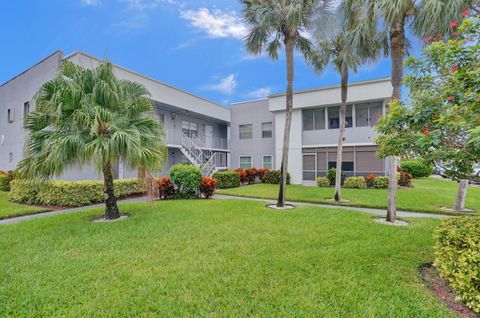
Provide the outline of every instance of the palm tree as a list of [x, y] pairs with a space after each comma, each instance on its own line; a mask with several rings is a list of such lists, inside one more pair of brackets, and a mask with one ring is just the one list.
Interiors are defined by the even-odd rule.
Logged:
[[[412, 0], [347, 0], [350, 4], [354, 3], [357, 8], [363, 11], [362, 15], [369, 18], [364, 20], [364, 25], [380, 26], [384, 35], [388, 37], [391, 61], [391, 72], [392, 92], [391, 101], [400, 100], [402, 95], [403, 71], [403, 65], [409, 42], [406, 36], [406, 29], [409, 28], [412, 35], [421, 38], [432, 35], [447, 36], [452, 33], [451, 22], [461, 18], [461, 12], [473, 5], [474, 1], [470, 0], [424, 0], [420, 1]], [[389, 169], [388, 204], [386, 220], [390, 222], [395, 222], [396, 216], [397, 157], [389, 156]]]
[[[332, 64], [335, 70], [340, 74], [341, 80], [341, 103], [339, 117], [339, 134], [337, 150], [336, 169], [335, 190], [334, 201], [341, 201], [341, 184], [342, 166], [343, 146], [345, 139], [345, 119], [347, 106], [348, 84], [350, 71], [357, 72], [358, 66], [364, 63], [372, 62], [378, 59], [385, 46], [379, 41], [382, 39], [377, 36], [376, 28], [361, 28], [362, 22], [362, 17], [359, 13], [354, 4], [343, 0], [338, 6], [337, 11], [336, 22], [327, 20], [317, 20], [314, 27], [314, 33], [318, 40], [318, 44], [311, 57], [311, 63], [315, 71], [319, 73], [323, 72], [325, 67]], [[350, 41], [349, 37], [352, 33], [363, 38], [362, 44], [356, 47], [351, 44], [358, 43]]]
[[249, 28], [249, 32], [245, 39], [246, 48], [249, 53], [257, 55], [265, 51], [272, 60], [277, 60], [279, 52], [283, 45], [285, 49], [287, 81], [286, 94], [286, 112], [281, 167], [281, 174], [277, 206], [282, 208], [285, 204], [286, 184], [286, 178], [288, 167], [288, 161], [289, 143], [292, 117], [293, 99], [294, 64], [294, 50], [298, 50], [307, 58], [311, 53], [311, 42], [301, 33], [309, 27], [313, 17], [317, 15], [328, 15], [330, 0], [242, 0], [244, 20]]
[[154, 118], [154, 109], [147, 90], [144, 86], [130, 81], [117, 79], [110, 63], [104, 62], [94, 69], [87, 69], [69, 62], [65, 62], [61, 65], [59, 74], [41, 87], [33, 99], [37, 109], [28, 116], [26, 126], [28, 133], [25, 148], [25, 158], [19, 164], [18, 170], [29, 179], [40, 178], [46, 179], [60, 174], [69, 166], [76, 164], [94, 164], [97, 169], [103, 173], [106, 210], [105, 208], [105, 219], [115, 219], [120, 217], [115, 195], [113, 181], [113, 164], [121, 160], [132, 168], [156, 169], [161, 167], [166, 154], [163, 137], [163, 129], [159, 121]]

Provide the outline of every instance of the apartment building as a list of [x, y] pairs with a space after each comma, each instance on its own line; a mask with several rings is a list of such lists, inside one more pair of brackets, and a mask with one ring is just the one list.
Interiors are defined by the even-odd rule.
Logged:
[[[218, 170], [254, 167], [276, 169], [280, 168], [285, 120], [285, 94], [272, 95], [266, 99], [236, 103], [226, 107], [118, 65], [113, 65], [117, 77], [141, 83], [150, 91], [158, 119], [164, 124], [168, 151], [168, 160], [163, 170], [154, 174], [165, 175], [174, 163], [189, 163], [199, 166], [207, 176]], [[330, 86], [310, 90], [296, 91], [294, 97], [289, 156], [289, 169], [292, 184], [312, 183], [317, 176], [324, 176], [329, 169], [336, 166], [336, 147], [338, 140], [340, 92], [340, 86]], [[103, 60], [80, 51], [65, 56], [62, 51], [57, 51], [0, 86], [0, 170], [13, 170], [22, 158], [26, 131], [23, 126], [25, 116], [35, 108], [32, 99], [41, 85], [55, 76], [61, 63], [66, 60], [90, 68], [97, 67]], [[350, 83], [346, 121], [346, 131], [342, 167], [347, 176], [359, 176], [371, 173], [382, 175], [388, 171], [387, 162], [376, 157], [375, 132], [374, 127], [384, 112], [392, 89], [389, 78]], [[57, 178], [71, 180], [90, 180], [101, 179], [101, 175], [90, 165], [78, 165], [70, 168]], [[135, 177], [138, 173], [129, 169], [120, 162], [114, 166], [115, 178]]]

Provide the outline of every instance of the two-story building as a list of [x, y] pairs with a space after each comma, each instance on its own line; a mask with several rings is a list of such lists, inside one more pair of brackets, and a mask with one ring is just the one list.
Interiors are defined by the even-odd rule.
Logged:
[[[150, 92], [158, 118], [164, 125], [168, 150], [168, 160], [163, 170], [155, 175], [165, 175], [174, 163], [191, 163], [202, 168], [206, 176], [218, 170], [255, 167], [260, 168], [279, 169], [281, 160], [285, 119], [285, 94], [273, 95], [265, 99], [232, 104], [230, 108], [226, 107], [118, 65], [114, 65], [114, 71], [118, 77], [143, 84]], [[339, 85], [295, 92], [294, 96], [288, 167], [292, 184], [312, 183], [317, 176], [324, 176], [329, 169], [336, 166], [336, 146], [338, 141], [340, 92]], [[61, 63], [66, 60], [92, 69], [103, 61], [79, 50], [65, 57], [62, 51], [57, 51], [0, 86], [0, 170], [13, 170], [22, 158], [26, 131], [23, 126], [26, 115], [34, 109], [33, 97], [42, 84], [53, 78], [58, 72]], [[387, 168], [385, 160], [377, 158], [374, 127], [384, 112], [392, 89], [389, 78], [350, 83], [346, 121], [346, 137], [344, 145], [342, 167], [347, 176], [361, 176], [373, 173], [380, 175], [386, 174]], [[89, 180], [100, 179], [101, 175], [90, 165], [70, 167], [60, 178], [70, 180]], [[138, 171], [130, 171], [120, 162], [115, 165], [114, 173], [117, 178], [135, 177]]]

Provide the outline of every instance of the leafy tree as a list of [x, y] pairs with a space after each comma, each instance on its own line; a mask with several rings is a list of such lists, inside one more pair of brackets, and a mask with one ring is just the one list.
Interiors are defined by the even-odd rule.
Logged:
[[[386, 45], [380, 42], [381, 38], [378, 37], [376, 27], [362, 27], [364, 17], [361, 10], [357, 10], [357, 3], [346, 0], [342, 0], [338, 7], [335, 21], [327, 19], [323, 19], [315, 21], [314, 28], [314, 34], [318, 40], [317, 45], [311, 56], [310, 61], [315, 71], [319, 73], [323, 72], [324, 68], [331, 64], [334, 68], [341, 78], [341, 103], [339, 115], [339, 134], [337, 150], [335, 188], [335, 193], [334, 198], [337, 202], [341, 200], [341, 185], [343, 144], [345, 140], [345, 119], [347, 104], [349, 73], [352, 71], [356, 73], [359, 65], [377, 60], [380, 56], [382, 51], [386, 51]], [[356, 37], [361, 37], [362, 41], [351, 41], [351, 33]]]
[[[380, 28], [383, 35], [388, 39], [392, 66], [391, 79], [393, 87], [391, 101], [394, 104], [402, 98], [403, 67], [404, 58], [407, 54], [409, 42], [405, 35], [408, 28], [412, 35], [421, 38], [431, 35], [445, 37], [451, 34], [450, 22], [460, 19], [462, 11], [473, 5], [473, 0], [424, 0], [420, 1], [410, 0], [348, 0], [363, 3], [361, 9], [370, 18], [365, 21], [365, 25], [370, 24]], [[388, 204], [386, 220], [390, 222], [395, 222], [396, 216], [396, 192], [397, 182], [396, 177], [397, 159], [394, 153], [381, 152], [389, 158], [389, 175]]]
[[163, 138], [163, 129], [159, 121], [153, 117], [154, 109], [147, 90], [144, 86], [133, 82], [116, 78], [111, 63], [105, 62], [93, 69], [87, 69], [69, 62], [64, 62], [61, 66], [59, 74], [53, 79], [41, 86], [34, 99], [36, 110], [29, 115], [26, 122], [28, 133], [25, 148], [25, 157], [19, 164], [18, 170], [28, 178], [47, 178], [60, 175], [66, 168], [75, 164], [94, 164], [97, 169], [103, 173], [106, 210], [105, 208], [105, 219], [114, 219], [120, 217], [113, 186], [113, 164], [121, 160], [132, 168], [156, 169], [161, 167], [166, 154]]
[[330, 0], [241, 0], [243, 7], [243, 16], [246, 23], [249, 27], [249, 32], [245, 40], [246, 50], [252, 54], [258, 55], [265, 51], [272, 60], [277, 60], [279, 52], [283, 47], [285, 48], [287, 81], [286, 92], [286, 112], [281, 167], [281, 175], [277, 207], [283, 207], [285, 203], [286, 181], [288, 166], [288, 158], [293, 102], [294, 60], [294, 51], [299, 50], [306, 57], [310, 56], [312, 44], [303, 34], [310, 26], [314, 16], [325, 16], [329, 14]]
[[[408, 107], [399, 102], [393, 104], [388, 116], [381, 120], [379, 127], [380, 136], [378, 140], [381, 152], [390, 153], [404, 157], [414, 154], [426, 161], [443, 166], [447, 175], [459, 181], [459, 188], [456, 201], [453, 207], [456, 210], [464, 210], [468, 179], [474, 164], [480, 162], [480, 53], [480, 22], [478, 18], [465, 19], [463, 23], [455, 32], [456, 38], [447, 42], [435, 41], [423, 50], [423, 55], [418, 58], [410, 57], [405, 64], [411, 73], [406, 76], [406, 86], [410, 89]], [[456, 23], [452, 23], [452, 28], [456, 29]]]

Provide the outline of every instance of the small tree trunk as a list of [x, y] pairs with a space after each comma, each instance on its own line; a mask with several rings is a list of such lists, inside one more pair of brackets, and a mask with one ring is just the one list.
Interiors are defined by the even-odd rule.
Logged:
[[[402, 84], [403, 78], [403, 65], [405, 53], [405, 36], [404, 32], [405, 16], [398, 20], [393, 26], [390, 33], [390, 38], [392, 70], [392, 80], [391, 78], [392, 86], [392, 101], [401, 99]], [[388, 203], [386, 220], [393, 223], [396, 219], [396, 199], [397, 177], [397, 173], [396, 169], [397, 165], [397, 158], [391, 155], [388, 159], [390, 168], [389, 171], [388, 196]]]
[[286, 183], [288, 167], [288, 162], [289, 144], [291, 125], [292, 118], [293, 98], [294, 63], [294, 59], [293, 55], [294, 51], [294, 44], [293, 39], [287, 36], [284, 41], [286, 53], [287, 75], [286, 104], [286, 113], [284, 135], [282, 154], [281, 168], [280, 179], [279, 191], [277, 203], [277, 207], [282, 207], [285, 205], [286, 189]]
[[104, 163], [103, 169], [104, 181], [104, 186], [105, 202], [106, 206], [105, 211], [105, 217], [107, 220], [111, 220], [119, 218], [120, 216], [119, 210], [117, 204], [116, 198], [114, 192], [114, 187], [112, 171], [112, 167], [110, 161]]
[[339, 116], [339, 136], [337, 150], [336, 170], [335, 189], [335, 194], [334, 198], [338, 203], [341, 199], [341, 185], [342, 165], [343, 149], [343, 145], [345, 138], [345, 121], [347, 104], [348, 82], [348, 69], [344, 65], [341, 72], [341, 104]]
[[465, 209], [465, 202], [467, 193], [468, 183], [469, 181], [466, 179], [462, 179], [459, 181], [459, 185], [455, 203], [453, 209], [457, 211], [461, 211]]

